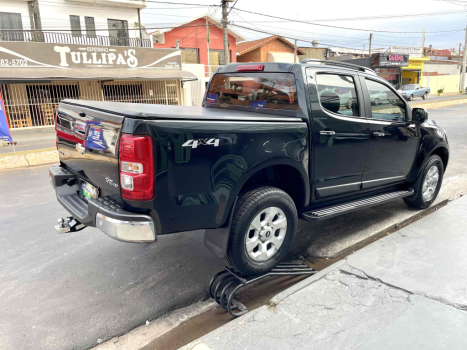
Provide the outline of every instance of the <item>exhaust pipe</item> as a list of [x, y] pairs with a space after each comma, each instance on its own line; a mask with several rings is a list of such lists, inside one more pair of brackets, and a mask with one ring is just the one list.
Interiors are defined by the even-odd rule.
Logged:
[[71, 232], [76, 232], [85, 228], [86, 226], [82, 224], [73, 217], [68, 217], [66, 218], [61, 218], [57, 220], [57, 225], [55, 225], [55, 228], [59, 234]]

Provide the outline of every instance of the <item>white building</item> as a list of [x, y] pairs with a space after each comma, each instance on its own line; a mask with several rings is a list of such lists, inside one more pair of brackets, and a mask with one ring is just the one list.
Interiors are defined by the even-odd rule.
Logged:
[[194, 74], [182, 70], [180, 50], [153, 48], [150, 38], [140, 26], [141, 10], [146, 7], [145, 1], [122, 0], [0, 0], [0, 94], [3, 98], [7, 118], [10, 128], [32, 128], [54, 125], [54, 117], [59, 102], [64, 99], [78, 99], [141, 103], [181, 105], [185, 103], [182, 82], [197, 80]]
[[[65, 37], [63, 33], [72, 34], [69, 42], [77, 43], [81, 40], [91, 40], [96, 43], [125, 46], [140, 37], [139, 26], [140, 11], [146, 7], [145, 1], [121, 0], [36, 0], [32, 1], [22, 0], [0, 0], [0, 30], [1, 40], [9, 40], [16, 39], [16, 41], [22, 37], [26, 40], [53, 42], [53, 37], [62, 34], [62, 43]], [[142, 46], [151, 47], [150, 41], [146, 40]], [[45, 32], [43, 36], [34, 32], [38, 30]]]

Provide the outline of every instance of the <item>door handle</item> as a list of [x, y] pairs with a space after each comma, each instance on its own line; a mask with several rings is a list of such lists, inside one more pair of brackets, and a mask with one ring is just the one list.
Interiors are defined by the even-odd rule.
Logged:
[[335, 135], [335, 132], [334, 131], [324, 130], [319, 132], [321, 136], [322, 135], [327, 136], [331, 136]]
[[377, 137], [375, 138], [380, 138], [385, 136], [385, 133], [380, 131], [375, 131], [374, 133], [373, 131], [373, 136]]

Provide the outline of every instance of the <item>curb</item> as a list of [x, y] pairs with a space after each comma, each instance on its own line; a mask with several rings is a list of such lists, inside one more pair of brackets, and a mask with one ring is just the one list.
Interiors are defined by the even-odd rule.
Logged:
[[176, 310], [151, 322], [147, 321], [146, 324], [134, 329], [127, 333], [121, 336], [113, 338], [105, 342], [100, 339], [97, 340], [98, 344], [93, 350], [100, 350], [143, 349], [151, 343], [160, 338], [172, 330], [178, 327], [184, 322], [188, 321], [190, 319], [218, 307], [217, 303], [213, 301], [205, 301], [196, 303], [181, 309]]
[[23, 151], [14, 153], [10, 153], [0, 154], [0, 171], [21, 168], [36, 166], [55, 163], [59, 163], [59, 156], [57, 150], [54, 148], [49, 148], [47, 149], [33, 150], [27, 151]]
[[452, 99], [440, 101], [432, 102], [426, 101], [428, 102], [421, 102], [409, 105], [413, 108], [418, 107], [428, 109], [434, 109], [446, 107], [455, 106], [453, 105], [467, 104], [467, 98], [463, 98], [459, 99]]

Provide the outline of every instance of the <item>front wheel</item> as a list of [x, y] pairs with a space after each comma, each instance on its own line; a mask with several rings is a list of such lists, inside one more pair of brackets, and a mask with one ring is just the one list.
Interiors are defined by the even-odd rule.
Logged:
[[444, 166], [440, 157], [436, 155], [432, 155], [429, 159], [421, 175], [420, 181], [416, 181], [414, 188], [415, 192], [414, 195], [404, 199], [405, 203], [410, 206], [421, 209], [428, 208], [435, 200], [439, 192], [442, 183], [444, 171]]
[[273, 187], [262, 187], [245, 193], [239, 200], [232, 222], [227, 252], [227, 263], [244, 275], [257, 275], [265, 273], [274, 268], [285, 256], [295, 236], [298, 220], [296, 207], [290, 196], [280, 189]]

